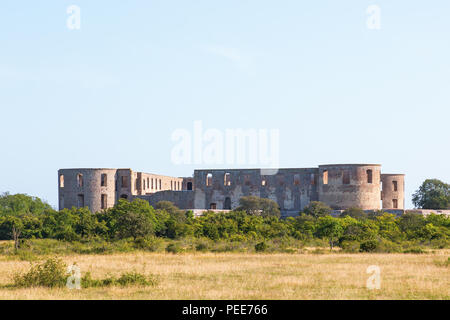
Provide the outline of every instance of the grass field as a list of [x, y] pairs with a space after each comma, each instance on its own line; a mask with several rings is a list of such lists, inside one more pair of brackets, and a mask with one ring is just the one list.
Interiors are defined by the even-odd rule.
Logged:
[[[92, 288], [79, 290], [38, 288], [26, 289], [3, 288], [6, 284], [10, 283], [14, 272], [29, 270], [29, 262], [15, 260], [5, 256], [0, 257], [0, 299], [450, 299], [450, 275], [448, 263], [449, 250], [440, 250], [426, 254], [346, 254], [340, 253], [318, 254], [287, 254], [195, 253], [183, 254], [146, 253], [142, 252], [106, 255], [73, 255], [60, 257], [68, 264], [75, 262], [80, 266], [82, 273], [90, 271], [94, 279], [127, 271], [133, 271], [156, 275], [159, 280], [157, 287], [126, 287]], [[365, 271], [369, 265], [378, 265], [381, 269], [381, 288], [377, 290], [368, 290], [365, 283], [370, 275]]]

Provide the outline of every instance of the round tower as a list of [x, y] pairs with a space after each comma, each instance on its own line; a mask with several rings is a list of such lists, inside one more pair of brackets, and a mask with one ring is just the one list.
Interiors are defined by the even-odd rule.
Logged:
[[116, 201], [116, 169], [102, 169], [62, 169], [58, 171], [59, 209], [78, 207], [76, 208], [87, 207], [94, 213], [113, 206]]
[[319, 166], [319, 180], [318, 191], [319, 201], [323, 202], [335, 210], [344, 210], [351, 207], [357, 207], [366, 210], [376, 210], [381, 208], [381, 165], [377, 164], [340, 164], [336, 165], [323, 165]]
[[405, 179], [404, 181], [405, 175], [403, 174], [381, 174], [382, 186], [382, 209], [404, 209], [404, 201]]

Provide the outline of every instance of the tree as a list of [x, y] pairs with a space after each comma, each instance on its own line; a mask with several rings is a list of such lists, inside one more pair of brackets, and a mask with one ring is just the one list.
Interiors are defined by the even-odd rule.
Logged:
[[16, 216], [10, 216], [12, 215], [3, 217], [0, 223], [2, 228], [3, 230], [3, 228], [9, 231], [9, 235], [11, 236], [14, 241], [14, 246], [15, 250], [18, 250], [20, 245], [20, 237], [24, 229], [24, 225], [21, 218]]
[[245, 196], [240, 198], [240, 206], [235, 211], [244, 211], [250, 215], [262, 216], [266, 217], [269, 216], [273, 216], [280, 217], [280, 211], [278, 205], [275, 201], [265, 198], [261, 198], [254, 196]]
[[334, 245], [342, 235], [344, 231], [339, 218], [335, 218], [331, 216], [326, 216], [324, 217], [320, 217], [318, 220], [317, 232], [319, 237], [323, 237], [328, 238], [329, 243], [331, 251]]
[[313, 201], [309, 203], [309, 205], [304, 208], [303, 212], [308, 215], [310, 215], [316, 218], [327, 216], [331, 215], [332, 211], [332, 209], [324, 203], [319, 201]]
[[417, 208], [428, 209], [450, 209], [450, 185], [436, 179], [426, 179], [423, 183], [419, 188], [413, 195], [412, 201]]
[[119, 238], [126, 238], [131, 237], [135, 240], [139, 237], [144, 237], [152, 233], [153, 233], [153, 227], [149, 219], [144, 214], [137, 212], [132, 211], [128, 211], [118, 217], [117, 222], [117, 234]]
[[131, 202], [121, 198], [118, 203], [114, 207], [109, 209], [105, 212], [103, 217], [106, 221], [107, 226], [111, 233], [112, 238], [113, 237], [125, 238], [130, 237], [136, 238], [154, 234], [157, 226], [157, 221], [154, 209], [149, 204], [147, 201], [140, 199], [135, 199]]

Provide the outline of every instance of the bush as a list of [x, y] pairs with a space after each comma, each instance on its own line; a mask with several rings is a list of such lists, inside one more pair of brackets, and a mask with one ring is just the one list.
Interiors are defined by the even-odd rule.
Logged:
[[353, 253], [359, 252], [360, 250], [360, 243], [357, 241], [343, 241], [340, 245], [343, 251]]
[[169, 253], [178, 254], [176, 253], [181, 253], [182, 251], [182, 249], [180, 245], [176, 243], [172, 243], [170, 244], [166, 247], [166, 251]]
[[202, 242], [196, 245], [196, 251], [201, 251], [203, 252], [208, 250], [208, 246], [207, 243], [203, 242]]
[[156, 277], [152, 275], [148, 276], [135, 272], [124, 273], [118, 278], [111, 276], [107, 277], [103, 279], [92, 279], [90, 272], [87, 272], [81, 280], [81, 284], [83, 288], [96, 287], [122, 286], [155, 286], [157, 283]]
[[268, 247], [266, 243], [264, 241], [262, 242], [261, 242], [255, 245], [255, 251], [258, 252], [262, 252], [266, 251]]
[[419, 247], [411, 247], [413, 248], [406, 249], [402, 252], [404, 253], [421, 254], [426, 252], [421, 248]]
[[24, 274], [16, 274], [13, 276], [14, 286], [19, 287], [51, 287], [49, 288], [57, 287], [61, 287], [65, 286], [68, 276], [66, 272], [66, 266], [62, 260], [55, 258], [51, 258], [43, 262], [31, 266], [30, 270]]
[[361, 242], [360, 247], [360, 251], [363, 252], [372, 252], [376, 250], [378, 246], [378, 241], [374, 240], [368, 240]]

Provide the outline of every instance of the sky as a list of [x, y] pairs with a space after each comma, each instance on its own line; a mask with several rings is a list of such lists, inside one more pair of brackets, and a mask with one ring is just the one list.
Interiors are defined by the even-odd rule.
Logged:
[[[173, 133], [181, 129], [193, 133], [195, 121], [200, 121], [205, 130], [248, 129], [279, 130], [279, 167], [300, 168], [335, 163], [381, 163], [383, 173], [406, 173], [406, 206], [412, 209], [411, 195], [425, 179], [434, 177], [450, 183], [449, 159], [450, 79], [450, 2], [443, 0], [422, 1], [414, 0], [328, 0], [306, 1], [229, 0], [65, 1], [61, 0], [45, 1], [1, 0], [0, 5], [0, 103], [1, 117], [0, 192], [25, 193], [39, 197], [57, 206], [57, 169], [86, 167], [129, 168], [133, 170], [177, 176], [191, 176], [195, 168], [231, 167], [225, 163], [175, 163], [171, 156], [174, 146]], [[67, 9], [73, 5], [80, 9], [78, 16]], [[367, 8], [374, 5], [380, 10], [376, 16]], [[374, 19], [378, 30], [369, 24]]]

